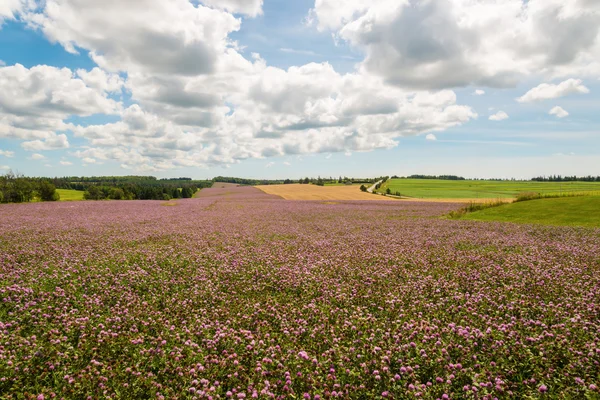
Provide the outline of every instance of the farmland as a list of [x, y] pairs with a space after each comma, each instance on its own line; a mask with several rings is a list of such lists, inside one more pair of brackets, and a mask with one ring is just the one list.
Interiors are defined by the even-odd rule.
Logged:
[[340, 185], [322, 186], [303, 184], [288, 184], [284, 185], [271, 185], [257, 186], [257, 188], [268, 194], [275, 195], [287, 200], [320, 200], [325, 201], [348, 200], [385, 201], [396, 201], [392, 199], [360, 191], [360, 185]]
[[497, 221], [554, 225], [600, 227], [600, 196], [583, 196], [581, 197], [575, 197], [553, 198], [521, 202], [490, 208], [472, 213], [467, 214], [464, 219], [483, 221]]
[[56, 189], [57, 192], [60, 196], [60, 201], [79, 201], [84, 199], [83, 195], [84, 193], [83, 191], [64, 189]]
[[133, 399], [352, 398], [451, 398], [455, 399], [598, 398], [600, 351], [600, 230], [439, 219], [458, 205], [407, 201], [335, 202], [289, 202], [251, 187], [202, 189], [194, 199], [179, 199], [174, 207], [163, 207], [161, 201], [8, 204], [0, 207], [0, 397], [4, 399], [93, 398]]
[[554, 193], [569, 192], [600, 192], [600, 183], [594, 182], [544, 182], [522, 181], [490, 181], [456, 180], [412, 179], [389, 179], [379, 191], [384, 192], [388, 187], [392, 193], [399, 192], [406, 197], [430, 199], [490, 199], [513, 198], [518, 194], [524, 192]]

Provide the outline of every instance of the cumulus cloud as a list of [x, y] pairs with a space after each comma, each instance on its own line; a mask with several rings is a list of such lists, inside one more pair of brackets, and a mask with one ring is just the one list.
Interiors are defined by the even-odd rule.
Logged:
[[33, 153], [29, 158], [29, 159], [34, 160], [42, 160], [46, 158], [44, 155], [37, 153]]
[[426, 140], [429, 141], [437, 141], [437, 137], [433, 134], [427, 134], [426, 136]]
[[0, 170], [4, 170], [6, 171], [10, 170], [10, 167], [6, 165], [0, 165]]
[[22, 148], [28, 151], [40, 151], [51, 150], [64, 149], [69, 148], [70, 145], [67, 136], [64, 134], [55, 135], [57, 134], [52, 133], [50, 137], [45, 138], [44, 140], [40, 140], [28, 141], [21, 143]]
[[60, 164], [63, 166], [69, 166], [73, 165], [73, 163], [69, 161], [65, 161], [63, 160], [59, 162], [61, 163]]
[[486, 92], [484, 90], [478, 89], [473, 92], [473, 95], [480, 96], [484, 95]]
[[4, 66], [7, 64], [2, 60], [0, 60], [0, 67]]
[[561, 107], [559, 106], [555, 106], [550, 110], [549, 115], [553, 115], [557, 117], [558, 118], [564, 118], [568, 116], [569, 114], [568, 112]]
[[338, 0], [317, 0], [308, 18], [320, 31], [332, 31], [336, 37], [365, 52], [366, 58], [361, 66], [368, 71], [384, 77], [388, 82], [405, 87], [435, 89], [474, 85], [497, 87], [513, 87], [524, 77], [533, 75], [564, 76], [572, 73], [598, 75], [599, 69], [600, 44], [598, 40], [600, 11], [595, 2], [584, 0], [563, 1], [557, 0], [512, 0], [498, 1], [476, 0], [421, 1], [373, 0], [369, 2], [355, 0], [345, 1], [342, 7]]
[[489, 117], [489, 120], [494, 121], [501, 121], [505, 120], [509, 118], [509, 116], [506, 112], [502, 111], [498, 111], [498, 112], [494, 114]]
[[108, 73], [97, 67], [96, 67], [89, 71], [82, 69], [78, 69], [76, 72], [77, 76], [89, 87], [105, 92], [112, 93], [119, 93], [124, 85], [124, 80], [117, 74]]
[[525, 94], [516, 100], [521, 103], [526, 103], [551, 99], [554, 99], [574, 94], [586, 94], [590, 92], [588, 88], [582, 84], [582, 80], [578, 79], [569, 79], [557, 84], [550, 84], [544, 83], [530, 90]]
[[24, 0], [3, 0], [0, 4], [0, 29], [2, 24], [5, 19], [14, 19], [16, 14], [22, 10], [23, 6]]
[[262, 10], [263, 0], [202, 0], [201, 2], [206, 5], [231, 12], [245, 14], [252, 17], [262, 14]]
[[[23, 11], [20, 18], [68, 51], [89, 53], [99, 68], [73, 71], [42, 66], [28, 69], [19, 65], [5, 73], [7, 77], [0, 86], [9, 90], [0, 93], [0, 137], [19, 139], [26, 150], [38, 151], [69, 147], [69, 135], [87, 140], [86, 146], [72, 153], [85, 164], [113, 162], [127, 169], [146, 171], [233, 164], [246, 159], [318, 153], [366, 151], [396, 147], [400, 137], [429, 134], [467, 123], [478, 116], [471, 107], [459, 104], [453, 90], [438, 90], [439, 85], [416, 84], [401, 86], [384, 74], [374, 73], [368, 61], [353, 73], [340, 74], [329, 63], [315, 63], [283, 69], [269, 66], [259, 55], [244, 56], [228, 35], [240, 28], [241, 20], [231, 13], [259, 16], [263, 7], [260, 0], [236, 0], [191, 2], [187, 0], [138, 0], [134, 2], [81, 0], [46, 0], [39, 8]], [[66, 122], [71, 115], [88, 116], [95, 114], [120, 115], [119, 121], [87, 126]], [[353, 12], [330, 24], [342, 30], [356, 17]], [[130, 94], [133, 104], [127, 107], [114, 100], [122, 93]], [[392, 7], [392, 18], [398, 7]]]
[[[81, 49], [88, 51], [93, 60], [102, 68], [109, 71], [141, 72], [170, 75], [189, 76], [211, 73], [229, 45], [228, 34], [239, 29], [241, 22], [228, 12], [194, 4], [187, 0], [138, 0], [134, 1], [106, 0], [99, 2], [95, 0], [48, 0], [40, 11], [27, 13], [24, 17], [30, 25], [39, 28], [51, 41], [60, 43], [68, 52], [76, 53]], [[225, 9], [256, 10], [256, 1], [251, 2], [231, 0], [210, 0], [209, 4], [223, 4]]]
[[[64, 122], [70, 115], [87, 116], [95, 114], [120, 114], [121, 104], [109, 98], [107, 94], [97, 89], [89, 87], [82, 80], [75, 77], [71, 70], [65, 68], [61, 69], [42, 65], [33, 67], [29, 69], [19, 64], [0, 68], [0, 123], [0, 138], [4, 138], [37, 141], [28, 145], [34, 150], [40, 150], [44, 147], [60, 148], [57, 143], [57, 131], [63, 131], [69, 128], [69, 124]], [[61, 143], [67, 143], [66, 138], [60, 137]], [[45, 145], [43, 144], [46, 140], [50, 141]]]
[[14, 157], [14, 153], [13, 151], [9, 151], [1, 150], [0, 148], [0, 156], [4, 156], [5, 157], [10, 158]]

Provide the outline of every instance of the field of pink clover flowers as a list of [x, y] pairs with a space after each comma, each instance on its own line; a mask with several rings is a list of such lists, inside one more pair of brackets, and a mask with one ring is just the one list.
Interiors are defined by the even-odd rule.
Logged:
[[337, 398], [436, 399], [600, 399], [600, 230], [446, 220], [438, 217], [460, 206], [440, 203], [383, 202], [288, 202], [251, 188], [205, 189], [199, 199], [179, 200], [175, 206], [149, 201], [38, 203], [0, 206], [0, 399], [326, 399]]

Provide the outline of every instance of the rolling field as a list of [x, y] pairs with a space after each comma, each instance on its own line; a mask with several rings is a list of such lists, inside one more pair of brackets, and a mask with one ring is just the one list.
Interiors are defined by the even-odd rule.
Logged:
[[577, 226], [600, 227], [600, 197], [596, 196], [585, 196], [583, 197], [571, 197], [543, 199], [514, 203], [466, 214], [462, 219], [485, 221], [496, 221], [553, 225]]
[[513, 198], [521, 192], [529, 192], [552, 193], [594, 191], [600, 193], [600, 183], [594, 182], [550, 182], [492, 181], [461, 181], [414, 179], [389, 179], [382, 187], [380, 191], [384, 192], [389, 187], [392, 193], [399, 192], [404, 196], [417, 198], [434, 199], [490, 199]]
[[438, 218], [457, 206], [445, 203], [390, 201], [321, 203], [284, 201], [251, 187], [203, 189], [198, 198], [177, 200], [177, 207], [164, 207], [158, 201], [8, 204], [0, 209], [0, 399], [237, 399], [250, 398], [301, 399], [357, 398], [492, 399], [596, 399], [600, 377], [600, 230], [446, 220]]
[[286, 185], [271, 185], [255, 186], [259, 189], [268, 194], [275, 195], [287, 200], [312, 200], [331, 201], [354, 200], [385, 201], [397, 201], [383, 196], [362, 192], [359, 189], [360, 185], [326, 186], [320, 186], [309, 184], [288, 184]]
[[83, 196], [84, 192], [82, 191], [73, 190], [61, 189], [56, 189], [57, 192], [60, 196], [60, 201], [77, 201], [84, 200]]

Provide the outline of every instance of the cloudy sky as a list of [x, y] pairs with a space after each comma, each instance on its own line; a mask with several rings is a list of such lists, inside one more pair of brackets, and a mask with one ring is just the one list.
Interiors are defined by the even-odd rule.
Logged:
[[529, 177], [542, 174], [600, 174], [600, 1], [594, 0], [175, 0], [0, 0], [0, 169], [47, 176], [116, 174], [144, 174], [204, 178], [220, 175], [275, 178], [326, 175], [367, 176], [385, 174], [458, 174], [471, 177]]

